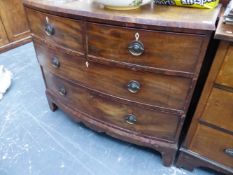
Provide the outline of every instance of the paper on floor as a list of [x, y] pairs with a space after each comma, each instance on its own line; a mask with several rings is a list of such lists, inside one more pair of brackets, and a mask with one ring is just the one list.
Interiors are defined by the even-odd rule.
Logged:
[[13, 74], [2, 65], [0, 65], [0, 100], [2, 99], [4, 94], [10, 86], [11, 85], [11, 81], [13, 76]]

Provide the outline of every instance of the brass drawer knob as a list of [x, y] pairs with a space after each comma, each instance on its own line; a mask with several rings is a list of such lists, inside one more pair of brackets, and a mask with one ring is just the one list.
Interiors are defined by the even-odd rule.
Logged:
[[60, 67], [60, 63], [57, 57], [53, 57], [51, 61], [52, 66], [55, 68], [59, 68]]
[[132, 114], [128, 114], [125, 118], [126, 123], [131, 124], [131, 125], [136, 123], [137, 121], [137, 117], [136, 116]]
[[59, 94], [62, 96], [66, 96], [67, 92], [65, 88], [64, 87], [60, 87], [58, 90]]
[[233, 157], [233, 148], [227, 148], [229, 149], [225, 149], [224, 152], [226, 154], [232, 157]]
[[46, 17], [45, 28], [44, 29], [47, 36], [51, 36], [55, 34], [55, 29], [51, 23], [50, 25], [49, 19], [50, 18]]
[[134, 56], [139, 56], [143, 54], [144, 52], [144, 46], [142, 42], [140, 41], [139, 40], [139, 33], [136, 33], [135, 36], [135, 41], [131, 42], [128, 47], [129, 52]]
[[127, 84], [128, 90], [129, 92], [133, 93], [137, 93], [141, 88], [141, 86], [139, 82], [134, 80], [130, 80], [132, 81], [129, 81], [128, 86]]

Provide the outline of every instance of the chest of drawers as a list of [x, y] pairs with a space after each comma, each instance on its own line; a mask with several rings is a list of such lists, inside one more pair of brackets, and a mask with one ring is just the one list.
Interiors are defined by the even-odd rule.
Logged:
[[204, 89], [193, 119], [187, 136], [180, 153], [177, 165], [191, 170], [197, 167], [206, 167], [211, 168], [229, 175], [233, 174], [233, 98], [233, 48], [232, 41], [233, 35], [228, 33], [233, 31], [232, 25], [221, 24], [221, 20], [216, 33], [216, 38], [222, 39], [215, 58]]
[[[68, 113], [74, 120], [82, 122], [89, 127], [97, 131], [106, 133], [119, 139], [154, 149], [162, 154], [164, 165], [172, 165], [177, 149], [177, 145], [180, 133], [200, 70], [213, 31], [220, 7], [208, 12], [182, 8], [157, 6], [153, 10], [149, 5], [135, 11], [123, 12], [105, 10], [101, 6], [90, 1], [66, 1], [59, 3], [48, 1], [25, 0], [24, 3], [33, 37], [34, 44], [45, 82], [46, 88], [46, 93], [50, 107], [53, 111], [58, 107]], [[177, 17], [177, 22], [172, 18], [175, 13]], [[201, 14], [203, 21], [198, 20]], [[183, 14], [188, 14], [185, 18]]]

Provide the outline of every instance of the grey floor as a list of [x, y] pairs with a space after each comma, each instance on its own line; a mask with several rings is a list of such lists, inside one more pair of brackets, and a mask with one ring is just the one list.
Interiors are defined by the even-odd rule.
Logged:
[[39, 67], [36, 60], [34, 49], [32, 44], [30, 43], [0, 55], [0, 65], [3, 64], [14, 73], [13, 83], [11, 87], [0, 103], [0, 175], [96, 175], [209, 175], [213, 173], [197, 169], [193, 173], [173, 167], [169, 168], [162, 166], [160, 156], [153, 151], [120, 141], [109, 137], [102, 134], [98, 134], [80, 124], [75, 123], [71, 120], [61, 111], [51, 112], [47, 103], [44, 92], [45, 89]]

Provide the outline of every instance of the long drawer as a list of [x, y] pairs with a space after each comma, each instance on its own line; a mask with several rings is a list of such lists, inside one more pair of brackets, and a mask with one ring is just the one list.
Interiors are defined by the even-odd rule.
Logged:
[[83, 31], [82, 22], [77, 20], [73, 20], [66, 18], [56, 16], [47, 14], [32, 10], [33, 9], [25, 9], [27, 10], [28, 18], [32, 32], [35, 35], [43, 39], [52, 44], [56, 44], [60, 46], [74, 50], [79, 52], [84, 55], [83, 40]]
[[201, 125], [199, 125], [191, 144], [189, 149], [190, 149], [195, 152], [210, 159], [229, 167], [233, 168], [233, 136], [211, 128]]
[[194, 72], [197, 64], [203, 41], [204, 41], [204, 36], [187, 34], [183, 34], [168, 32], [158, 31], [154, 31], [135, 29], [125, 28], [93, 23], [88, 23], [87, 26], [88, 52], [88, 56], [90, 57], [94, 56], [95, 57], [103, 58], [109, 61], [113, 60], [116, 61], [133, 64], [161, 69], [180, 71], [189, 72]]
[[[66, 79], [69, 79], [77, 82], [97, 91], [110, 95], [128, 100], [135, 102], [156, 106], [178, 110], [182, 110], [185, 105], [186, 99], [188, 95], [191, 83], [191, 79], [165, 75], [149, 73], [150, 72], [133, 71], [121, 68], [113, 67], [105, 65], [89, 62], [89, 67], [87, 68], [85, 64], [85, 59], [56, 50], [50, 49], [42, 46], [35, 43], [35, 45], [39, 62], [44, 68]], [[53, 65], [59, 62], [59, 66]]]
[[201, 118], [202, 121], [205, 121], [214, 125], [225, 129], [231, 132], [233, 132], [233, 93], [219, 89], [213, 88], [206, 105], [205, 109]]
[[90, 91], [84, 88], [67, 82], [57, 77], [50, 73], [45, 70], [44, 72], [47, 88], [51, 93], [55, 95], [57, 100], [58, 100], [77, 111], [81, 112], [94, 119], [112, 126], [124, 129], [134, 133], [151, 137], [163, 139], [171, 141], [175, 139], [177, 133], [180, 120], [179, 116], [174, 115], [160, 112], [152, 110], [148, 110], [138, 107], [124, 104], [111, 100], [102, 97], [97, 94]]

